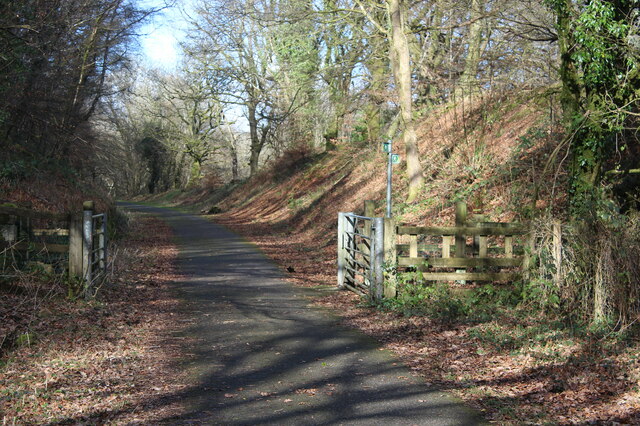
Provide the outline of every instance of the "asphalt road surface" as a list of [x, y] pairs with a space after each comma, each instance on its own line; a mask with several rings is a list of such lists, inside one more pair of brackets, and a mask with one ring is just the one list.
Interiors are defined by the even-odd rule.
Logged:
[[200, 217], [168, 209], [122, 203], [124, 207], [158, 215], [170, 225], [176, 234], [180, 252], [178, 267], [185, 278], [175, 285], [192, 320], [184, 333], [196, 341], [185, 350], [192, 355], [184, 362], [191, 385], [176, 397], [187, 406], [187, 415], [164, 420], [171, 424], [271, 425], [474, 425], [484, 423], [479, 416], [452, 397], [427, 385], [372, 339], [358, 332], [339, 326], [337, 318], [324, 310], [310, 306], [310, 299], [317, 290], [297, 289], [282, 279], [284, 273], [255, 246], [221, 226]]

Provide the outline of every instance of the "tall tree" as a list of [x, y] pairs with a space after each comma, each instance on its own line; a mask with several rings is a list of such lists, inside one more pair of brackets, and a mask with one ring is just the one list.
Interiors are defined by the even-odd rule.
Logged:
[[397, 89], [401, 116], [403, 127], [403, 140], [405, 148], [407, 167], [407, 176], [409, 183], [407, 202], [413, 202], [417, 198], [424, 183], [422, 167], [419, 159], [419, 155], [413, 110], [412, 87], [412, 72], [408, 34], [407, 13], [407, 5], [405, 0], [387, 0], [390, 32], [390, 58]]
[[242, 106], [248, 123], [250, 139], [250, 172], [253, 176], [258, 170], [263, 149], [276, 133], [280, 124], [289, 116], [295, 107], [297, 97], [286, 101], [280, 96], [283, 71], [278, 65], [270, 32], [264, 29], [262, 22], [273, 22], [276, 10], [274, 4], [257, 0], [246, 0], [242, 2], [235, 2], [218, 0], [217, 2], [201, 2], [196, 9], [197, 16], [191, 20], [193, 30], [190, 35], [190, 40], [185, 46], [189, 55], [200, 58], [200, 65], [209, 73], [216, 73], [224, 76], [229, 84], [228, 89], [220, 100], [230, 106]]
[[88, 142], [87, 138], [78, 138], [77, 129], [92, 116], [100, 100], [109, 93], [107, 76], [127, 65], [128, 55], [137, 27], [151, 12], [140, 10], [132, 0], [27, 0], [23, 1], [5, 1], [0, 4], [0, 74], [0, 141], [6, 152], [15, 152], [17, 146], [33, 155], [54, 158], [68, 158], [71, 150]]
[[163, 101], [166, 107], [162, 112], [162, 119], [172, 124], [173, 132], [167, 135], [166, 145], [185, 154], [191, 161], [190, 183], [197, 183], [202, 176], [202, 166], [217, 150], [221, 149], [220, 142], [216, 137], [216, 132], [223, 122], [223, 113], [221, 104], [218, 98], [219, 90], [216, 80], [211, 81], [212, 74], [205, 74], [196, 68], [190, 67], [187, 61], [184, 68], [178, 75], [161, 76], [156, 74], [154, 79], [160, 87], [158, 89], [159, 100]]
[[597, 191], [606, 169], [615, 167], [614, 154], [621, 156], [619, 150], [626, 146], [625, 130], [631, 126], [638, 108], [638, 92], [640, 88], [640, 58], [634, 45], [638, 5], [637, 0], [590, 0], [586, 2], [575, 2], [571, 0], [548, 0], [549, 4], [556, 14], [561, 61], [560, 75], [563, 83], [562, 100], [566, 124], [571, 137], [571, 163], [572, 197], [574, 210], [578, 215], [593, 209], [593, 202], [599, 198]]
[[424, 177], [420, 161], [413, 113], [412, 68], [410, 50], [408, 16], [408, 3], [404, 0], [385, 0], [384, 7], [376, 2], [366, 2], [362, 0], [355, 0], [356, 4], [360, 11], [380, 33], [380, 35], [388, 40], [388, 50], [400, 112], [399, 117], [402, 127], [402, 136], [405, 149], [407, 168], [407, 177], [409, 186], [407, 202], [414, 202], [424, 185]]

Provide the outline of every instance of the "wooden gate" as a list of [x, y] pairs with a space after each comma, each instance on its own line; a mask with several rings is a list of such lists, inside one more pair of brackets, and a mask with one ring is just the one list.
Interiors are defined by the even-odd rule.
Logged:
[[[369, 292], [373, 300], [396, 296], [396, 283], [392, 271], [411, 269], [421, 271], [425, 280], [436, 281], [512, 281], [519, 276], [525, 257], [527, 227], [518, 223], [488, 222], [481, 215], [467, 216], [467, 205], [462, 202], [456, 204], [456, 226], [445, 227], [397, 225], [393, 218], [373, 218], [373, 202], [367, 201], [365, 205], [365, 215], [361, 216], [351, 213], [339, 213], [338, 224], [338, 287], [350, 289], [359, 293]], [[389, 272], [389, 279], [384, 279], [384, 270]]]
[[83, 282], [83, 292], [86, 297], [92, 297], [95, 290], [95, 282], [105, 276], [108, 266], [108, 258], [107, 217], [106, 213], [94, 214], [94, 202], [84, 202], [82, 214], [58, 214], [39, 212], [29, 209], [6, 206], [0, 206], [0, 273], [6, 276], [12, 268], [18, 269], [35, 262], [40, 265], [45, 265], [52, 272], [64, 273], [68, 271], [70, 276]]

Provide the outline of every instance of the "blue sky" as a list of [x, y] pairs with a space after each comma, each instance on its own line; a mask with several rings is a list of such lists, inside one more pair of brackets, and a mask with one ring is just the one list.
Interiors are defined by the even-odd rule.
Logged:
[[[179, 42], [184, 35], [183, 31], [187, 28], [187, 24], [180, 9], [191, 9], [195, 0], [175, 0], [176, 6], [164, 10], [153, 17], [141, 30], [140, 42], [143, 59], [149, 68], [162, 69], [168, 71], [176, 70], [180, 62], [180, 53]], [[236, 128], [247, 132], [248, 125], [241, 107], [234, 106], [226, 112], [228, 118], [236, 122]], [[157, 8], [161, 7], [165, 4], [165, 0], [138, 0], [140, 6], [146, 8], [150, 7]]]
[[[142, 27], [140, 42], [145, 61], [153, 68], [160, 68], [168, 70], [175, 69], [179, 62], [180, 56], [178, 43], [183, 35], [183, 30], [187, 27], [180, 9], [191, 5], [191, 0], [178, 0], [175, 6], [164, 10], [151, 18], [150, 22]], [[161, 7], [166, 3], [162, 0], [140, 0], [141, 7]]]

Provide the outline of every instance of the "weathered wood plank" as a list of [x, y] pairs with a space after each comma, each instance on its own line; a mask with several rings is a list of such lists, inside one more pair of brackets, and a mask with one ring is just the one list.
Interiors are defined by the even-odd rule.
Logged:
[[[436, 244], [418, 244], [418, 251], [429, 252], [439, 252], [444, 249], [442, 245]], [[487, 254], [504, 255], [504, 247], [493, 246], [489, 246], [487, 241]], [[410, 246], [409, 244], [397, 244], [396, 247], [399, 252], [408, 253]], [[524, 255], [524, 245], [514, 245], [514, 255]], [[450, 252], [455, 250], [455, 246], [449, 244], [450, 248]], [[449, 236], [443, 236], [442, 239], [449, 238]]]
[[69, 233], [69, 272], [70, 278], [81, 279], [83, 276], [83, 260], [82, 256], [83, 234], [83, 230], [82, 228], [83, 224], [80, 215], [74, 215], [71, 219]]
[[[455, 223], [456, 227], [464, 227], [467, 220], [467, 207], [466, 203], [462, 202], [456, 203], [455, 219]], [[465, 234], [457, 233], [455, 235], [455, 244], [456, 248], [455, 257], [461, 258], [465, 257], [466, 240]]]
[[461, 273], [449, 272], [451, 273], [424, 272], [423, 276], [425, 280], [434, 281], [458, 281], [462, 280], [469, 281], [512, 281], [518, 278], [519, 274], [509, 272], [491, 273], [485, 272]]
[[487, 236], [478, 236], [479, 249], [478, 254], [480, 258], [486, 258], [487, 256], [487, 249], [488, 251], [487, 242]]
[[451, 237], [446, 235], [442, 237], [442, 258], [450, 258], [451, 256]]
[[526, 234], [527, 230], [525, 226], [514, 224], [505, 224], [506, 226], [474, 227], [465, 226], [459, 227], [430, 227], [408, 226], [397, 226], [397, 235], [407, 235], [416, 234], [420, 235], [453, 236], [463, 236], [484, 235], [488, 236], [495, 235], [521, 235]]
[[[485, 216], [481, 214], [475, 214], [466, 222], [465, 226], [476, 227], [486, 227]], [[485, 240], [485, 246], [486, 244], [486, 236], [475, 235], [473, 238], [473, 251], [474, 255], [477, 255], [481, 257], [486, 257], [486, 252], [484, 256], [480, 255], [480, 251], [481, 239], [484, 238]]]
[[427, 263], [429, 267], [447, 267], [451, 268], [482, 267], [520, 267], [522, 263], [522, 258], [437, 258], [408, 257], [398, 257], [398, 266], [419, 266]]
[[417, 235], [411, 235], [410, 238], [409, 256], [412, 257], [418, 257], [418, 242]]
[[512, 258], [513, 256], [513, 237], [509, 235], [505, 237], [505, 254], [507, 258]]
[[32, 242], [30, 243], [26, 242], [10, 243], [4, 242], [0, 242], [0, 248], [4, 249], [11, 248], [20, 251], [26, 251], [37, 252], [44, 251], [54, 253], [67, 253], [69, 249], [69, 246], [65, 244], [54, 244], [38, 243]]
[[67, 229], [33, 229], [31, 233], [35, 236], [68, 236], [69, 234], [69, 230]]
[[25, 218], [38, 219], [42, 219], [64, 221], [68, 221], [70, 217], [69, 213], [63, 214], [50, 213], [42, 212], [38, 212], [28, 209], [4, 206], [0, 206], [0, 214], [13, 215]]
[[[440, 251], [442, 247], [438, 244], [417, 244], [417, 247], [418, 251]], [[408, 251], [410, 248], [410, 244], [396, 244], [396, 248], [400, 251]]]

